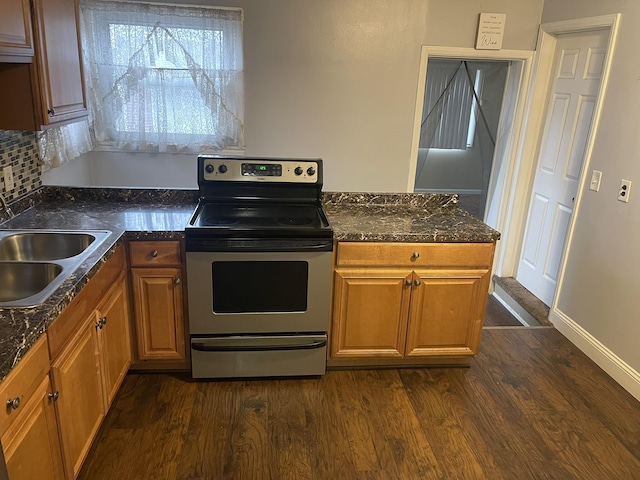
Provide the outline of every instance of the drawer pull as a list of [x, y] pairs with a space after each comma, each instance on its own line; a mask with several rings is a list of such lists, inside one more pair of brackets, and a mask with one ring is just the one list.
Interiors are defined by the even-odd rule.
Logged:
[[413, 252], [412, 256], [410, 257], [414, 260], [418, 259], [420, 256], [419, 252]]
[[48, 394], [48, 398], [54, 401], [54, 402], [58, 400], [60, 394], [58, 393], [60, 392], [56, 390], [55, 392], [51, 392]]
[[420, 285], [421, 283], [421, 281], [417, 279], [414, 282], [414, 286], [416, 286], [416, 287]]
[[7, 400], [6, 405], [8, 409], [10, 408], [14, 410], [17, 410], [20, 406], [21, 400], [20, 402], [20, 397], [15, 397], [15, 398]]
[[151, 256], [155, 258], [156, 257], [158, 256], [158, 252], [157, 250], [153, 250], [151, 253]]

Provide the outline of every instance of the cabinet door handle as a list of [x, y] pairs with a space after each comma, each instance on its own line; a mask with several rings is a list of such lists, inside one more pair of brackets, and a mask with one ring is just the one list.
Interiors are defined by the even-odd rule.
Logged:
[[181, 280], [180, 278], [176, 278], [174, 281], [174, 284], [177, 285], [181, 284]]
[[101, 319], [95, 323], [95, 326], [96, 330], [101, 329], [103, 328], [103, 324], [101, 320]]
[[158, 256], [158, 252], [157, 250], [153, 250], [151, 253], [151, 256], [155, 258], [156, 257]]
[[105, 316], [100, 319], [101, 326], [102, 326], [106, 325], [107, 321], [107, 317]]
[[21, 404], [20, 398], [18, 395], [17, 397], [7, 400], [6, 403], [7, 409], [12, 408], [10, 409], [17, 410], [20, 406], [20, 402]]
[[414, 286], [416, 286], [416, 287], [420, 285], [421, 283], [421, 281], [417, 279], [414, 282]]
[[54, 401], [54, 402], [58, 400], [60, 393], [59, 395], [59, 391], [55, 390], [57, 391], [48, 393], [48, 398]]
[[47, 110], [47, 112], [49, 116], [53, 116], [55, 115], [55, 111], [54, 108], [51, 108]]
[[407, 286], [411, 286], [412, 285], [412, 281], [410, 279], [406, 279], [405, 281], [405, 285]]
[[411, 256], [414, 260], [419, 258], [420, 256], [419, 252], [413, 252], [412, 256]]

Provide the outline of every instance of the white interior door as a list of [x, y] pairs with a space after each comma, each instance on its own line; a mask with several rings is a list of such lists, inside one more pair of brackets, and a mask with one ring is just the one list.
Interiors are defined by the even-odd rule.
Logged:
[[521, 284], [548, 305], [552, 302], [555, 291], [567, 233], [579, 184], [595, 108], [600, 89], [609, 34], [609, 30], [592, 31], [559, 35], [557, 39], [552, 84], [549, 93], [545, 122], [519, 263], [516, 278]]

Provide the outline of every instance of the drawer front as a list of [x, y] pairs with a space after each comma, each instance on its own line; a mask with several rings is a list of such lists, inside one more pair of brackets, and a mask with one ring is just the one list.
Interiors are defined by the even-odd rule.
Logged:
[[[27, 402], [35, 392], [49, 371], [49, 360], [46, 333], [29, 349], [25, 356], [3, 381], [0, 385], [0, 400], [2, 404], [0, 411], [0, 437], [18, 416]], [[11, 406], [6, 402], [12, 402]]]
[[387, 243], [365, 242], [339, 242], [336, 259], [337, 266], [377, 266], [381, 267], [396, 266], [413, 268], [418, 267], [488, 267], [492, 265], [495, 243]]
[[129, 247], [131, 266], [135, 267], [140, 266], [180, 266], [181, 262], [180, 241], [133, 241], [129, 243]]

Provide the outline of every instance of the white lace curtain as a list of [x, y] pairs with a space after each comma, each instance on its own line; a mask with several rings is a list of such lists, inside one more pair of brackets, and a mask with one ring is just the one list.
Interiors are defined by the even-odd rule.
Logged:
[[172, 152], [195, 152], [207, 149], [220, 149], [243, 146], [243, 111], [242, 11], [235, 9], [221, 9], [201, 7], [184, 7], [155, 4], [82, 0], [80, 4], [83, 53], [91, 127], [96, 141], [129, 150]]
[[63, 127], [53, 128], [37, 133], [36, 137], [37, 141], [39, 157], [44, 166], [45, 170], [56, 167], [89, 151], [93, 148], [93, 144], [89, 129], [88, 121], [85, 120], [78, 122], [62, 126]]
[[40, 157], [46, 169], [57, 166], [92, 149], [95, 143], [130, 150], [191, 153], [205, 150], [243, 147], [244, 84], [243, 84], [242, 10], [93, 0], [80, 0], [81, 30], [86, 89], [90, 119], [38, 133]]

